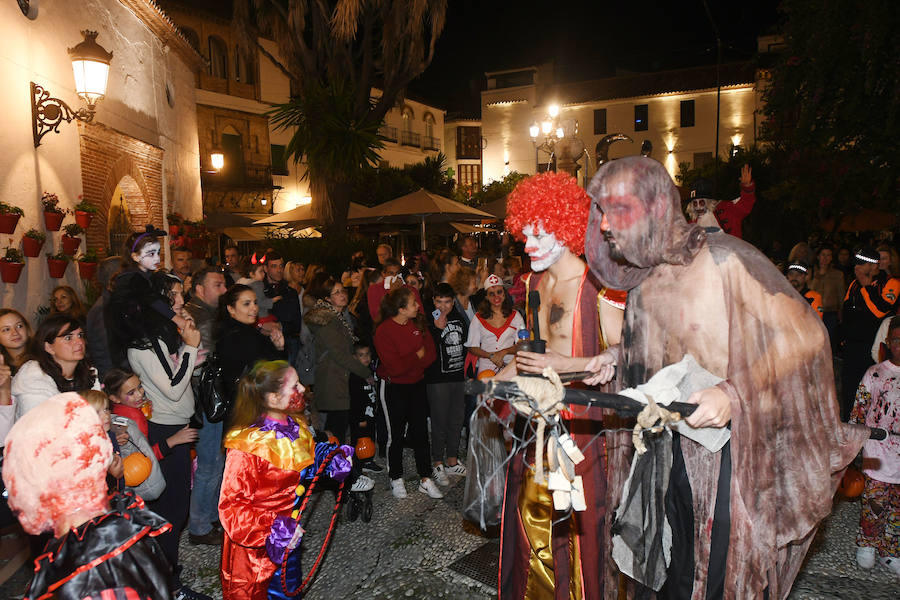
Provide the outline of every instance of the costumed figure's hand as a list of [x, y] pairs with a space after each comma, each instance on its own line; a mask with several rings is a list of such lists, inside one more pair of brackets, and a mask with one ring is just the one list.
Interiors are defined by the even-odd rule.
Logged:
[[542, 373], [545, 367], [550, 366], [558, 373], [580, 370], [574, 367], [572, 359], [548, 348], [545, 353], [541, 354], [532, 352], [520, 351], [516, 353], [516, 360], [519, 370], [530, 373]]
[[583, 381], [589, 385], [602, 385], [612, 380], [615, 375], [615, 368], [618, 361], [618, 352], [613, 350], [618, 346], [613, 346], [602, 353], [590, 359], [583, 369], [586, 371], [593, 372], [593, 376], [587, 378]]
[[725, 427], [731, 419], [731, 399], [725, 392], [718, 387], [710, 387], [693, 393], [686, 401], [699, 406], [685, 421], [689, 425], [696, 428], [707, 427]]
[[501, 369], [504, 367], [504, 361], [503, 359], [505, 355], [505, 351], [501, 350], [502, 351], [497, 351], [490, 354], [489, 358], [495, 366]]
[[201, 335], [199, 330], [194, 325], [193, 321], [187, 321], [185, 327], [179, 332], [185, 344], [195, 348], [199, 347], [201, 340]]
[[330, 452], [336, 448], [340, 448], [340, 450], [331, 460], [325, 470], [325, 474], [332, 479], [340, 483], [344, 481], [350, 473], [352, 466], [352, 458], [355, 450], [352, 446], [346, 445], [340, 445], [328, 442], [320, 442], [316, 444], [314, 463], [304, 469], [301, 473], [301, 479], [312, 479]]
[[749, 164], [745, 164], [742, 168], [741, 172], [740, 183], [742, 187], [746, 188], [752, 185], [753, 181], [752, 176], [752, 172], [751, 168]]
[[272, 562], [279, 565], [283, 562], [286, 550], [290, 551], [296, 548], [299, 544], [302, 538], [304, 532], [298, 521], [288, 516], [277, 516], [271, 526], [270, 532], [266, 540], [266, 548], [267, 554]]
[[198, 439], [198, 430], [186, 426], [171, 436], [166, 440], [167, 444], [170, 448], [176, 445], [193, 442]]

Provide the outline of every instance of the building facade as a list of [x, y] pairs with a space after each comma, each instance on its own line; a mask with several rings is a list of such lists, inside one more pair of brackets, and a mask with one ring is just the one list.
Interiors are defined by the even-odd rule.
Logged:
[[[167, 0], [162, 4], [182, 33], [207, 61], [206, 67], [196, 78], [200, 156], [203, 161], [203, 204], [206, 215], [234, 213], [253, 218], [284, 211], [313, 201], [303, 162], [296, 165], [284, 155], [293, 131], [274, 129], [265, 113], [275, 104], [288, 102], [291, 94], [290, 80], [260, 51], [247, 61], [232, 33], [230, 15], [226, 13], [213, 14]], [[381, 164], [399, 167], [418, 162], [440, 151], [444, 114], [442, 110], [411, 100], [406, 100], [390, 111], [380, 131], [387, 141], [380, 155]], [[223, 153], [225, 166], [219, 171], [213, 170], [209, 158], [215, 150]], [[277, 47], [271, 40], [260, 39], [261, 45], [274, 56], [278, 56]], [[381, 92], [374, 88], [371, 93], [377, 97]]]
[[[88, 0], [81, 2], [5, 2], [0, 5], [0, 76], [9, 92], [0, 130], [3, 151], [0, 155], [0, 199], [25, 211], [12, 235], [2, 235], [3, 246], [20, 247], [22, 235], [31, 227], [47, 235], [40, 256], [27, 259], [18, 283], [3, 283], [3, 306], [17, 308], [32, 320], [39, 307], [47, 305], [50, 290], [61, 283], [82, 289], [76, 266], [69, 263], [63, 278], [50, 278], [45, 254], [59, 251], [61, 232], [46, 231], [40, 201], [44, 191], [58, 195], [61, 208], [71, 209], [81, 197], [99, 210], [81, 241], [80, 251], [118, 252], [123, 237], [149, 223], [163, 228], [167, 212], [176, 210], [191, 218], [201, 218], [201, 197], [194, 79], [203, 61], [152, 0]], [[32, 83], [44, 88], [51, 97], [59, 98], [75, 111], [85, 106], [75, 92], [73, 66], [67, 50], [83, 41], [82, 29], [97, 31], [97, 43], [112, 53], [106, 95], [98, 104], [92, 122], [62, 122], [35, 145], [32, 127]]]
[[482, 169], [482, 151], [484, 142], [481, 131], [481, 120], [468, 118], [453, 118], [445, 121], [444, 136], [446, 143], [446, 153], [448, 165], [453, 169], [455, 174], [454, 178], [458, 187], [464, 188], [470, 195], [478, 191], [483, 184]]
[[[609, 158], [639, 154], [645, 139], [652, 144], [652, 157], [664, 164], [673, 178], [681, 162], [695, 167], [715, 157], [717, 91], [715, 66], [570, 83], [556, 83], [550, 65], [487, 73], [487, 89], [482, 93], [483, 176], [485, 183], [500, 179], [511, 171], [532, 174], [553, 166], [553, 158], [539, 146], [544, 137], [540, 133], [535, 144], [529, 128], [545, 120], [553, 105], [559, 108], [556, 124], [563, 128], [565, 137], [573, 138], [580, 153], [578, 175], [579, 183], [585, 184], [596, 170], [596, 145], [606, 134], [625, 133], [632, 141], [623, 140], [610, 145]], [[719, 156], [738, 148], [755, 144], [759, 100], [752, 65], [742, 63], [722, 65], [719, 128]]]

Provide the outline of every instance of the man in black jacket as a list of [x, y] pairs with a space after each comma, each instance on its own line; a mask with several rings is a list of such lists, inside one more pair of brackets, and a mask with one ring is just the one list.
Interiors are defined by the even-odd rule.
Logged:
[[264, 295], [275, 300], [269, 314], [275, 316], [281, 325], [289, 362], [293, 365], [299, 348], [299, 336], [302, 322], [301, 309], [298, 293], [284, 281], [284, 258], [276, 252], [269, 252], [263, 257], [266, 273], [264, 281]]

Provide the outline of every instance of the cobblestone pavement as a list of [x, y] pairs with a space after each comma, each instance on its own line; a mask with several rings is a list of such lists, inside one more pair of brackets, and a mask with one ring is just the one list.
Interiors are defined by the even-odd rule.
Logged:
[[[371, 523], [349, 522], [345, 513], [339, 522], [330, 549], [306, 598], [310, 600], [361, 599], [371, 600], [440, 598], [478, 600], [496, 597], [496, 584], [489, 585], [462, 575], [449, 567], [454, 562], [493, 541], [478, 534], [477, 529], [464, 524], [459, 512], [462, 501], [463, 481], [455, 477], [442, 500], [433, 500], [418, 492], [411, 451], [407, 451], [406, 464], [408, 499], [395, 500], [388, 489], [387, 475], [375, 476], [374, 515]], [[855, 538], [860, 503], [841, 500], [820, 530], [807, 561], [789, 597], [793, 600], [884, 600], [900, 598], [900, 581], [880, 565], [869, 571], [860, 570], [855, 562]], [[189, 545], [185, 532], [180, 552], [185, 566], [184, 579], [189, 585], [218, 599], [221, 595], [218, 579], [219, 547]], [[308, 566], [319, 546], [331, 512], [332, 494], [325, 492], [310, 506], [314, 509], [304, 542], [308, 554], [303, 567]], [[27, 566], [0, 588], [0, 598], [20, 599], [28, 578]], [[482, 572], [496, 574], [491, 552], [486, 552]]]

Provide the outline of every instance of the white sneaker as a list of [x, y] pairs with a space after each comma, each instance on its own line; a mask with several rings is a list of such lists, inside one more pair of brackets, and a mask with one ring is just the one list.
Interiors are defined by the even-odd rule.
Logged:
[[391, 485], [392, 493], [395, 498], [407, 498], [407, 493], [404, 482], [402, 478], [398, 478], [391, 481]]
[[437, 484], [443, 486], [450, 486], [450, 481], [447, 475], [443, 464], [439, 464], [433, 468], [433, 473], [432, 477]]
[[465, 466], [460, 462], [456, 462], [458, 463], [450, 467], [449, 465], [445, 467], [445, 470], [448, 475], [462, 476], [466, 476], [467, 470]]
[[438, 499], [443, 498], [443, 494], [438, 488], [430, 478], [426, 478], [421, 481], [418, 487], [418, 491], [429, 496], [434, 499]]
[[891, 571], [897, 576], [900, 577], [900, 557], [881, 557], [880, 560], [883, 565]]
[[370, 478], [365, 475], [361, 474], [350, 488], [350, 492], [363, 492], [371, 490], [374, 486], [374, 481]]
[[872, 569], [875, 563], [876, 552], [874, 547], [858, 547], [856, 553], [856, 559], [859, 566], [864, 569]]

